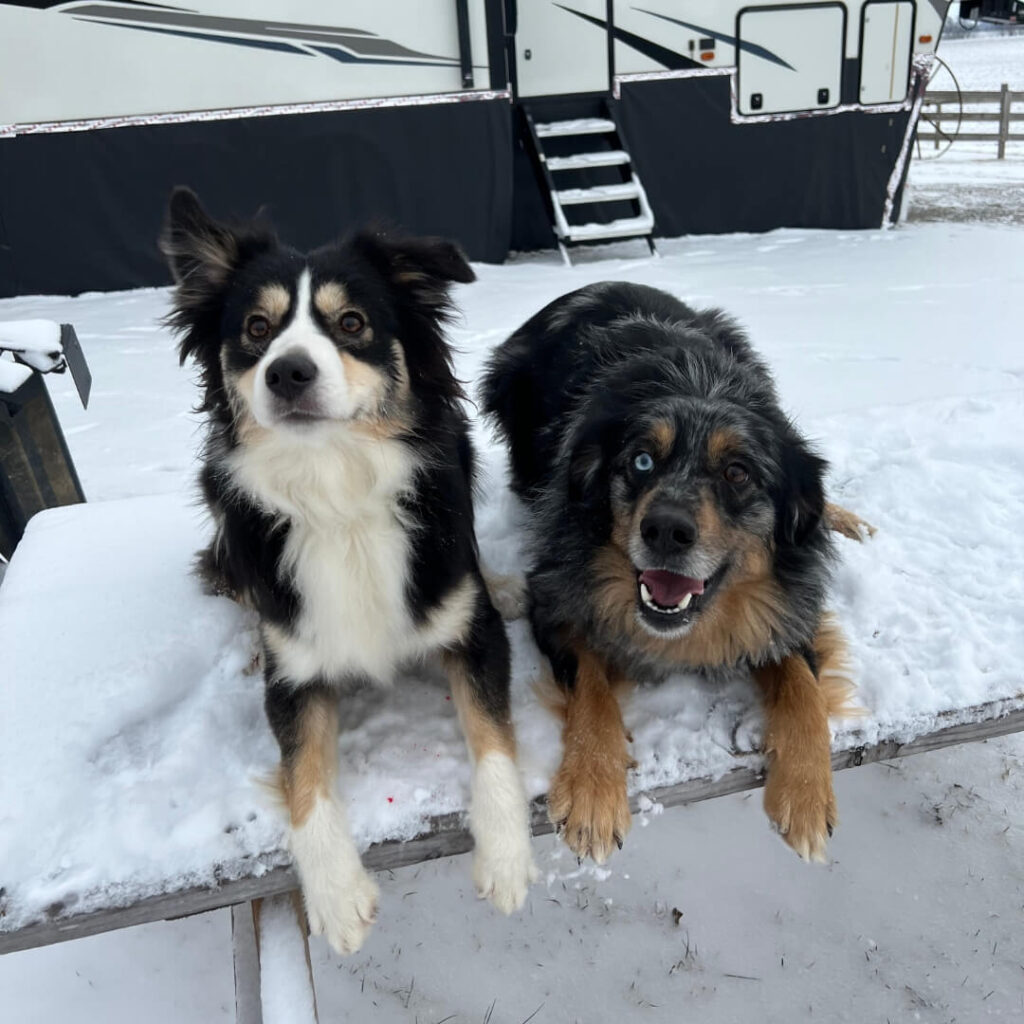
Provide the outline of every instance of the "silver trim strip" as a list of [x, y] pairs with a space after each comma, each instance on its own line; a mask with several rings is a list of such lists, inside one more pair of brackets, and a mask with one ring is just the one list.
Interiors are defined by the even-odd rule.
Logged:
[[395, 107], [422, 106], [492, 100], [512, 100], [511, 92], [508, 88], [500, 90], [477, 90], [464, 92], [330, 101], [315, 101], [304, 103], [161, 113], [144, 115], [129, 115], [79, 120], [0, 125], [0, 138], [9, 138], [23, 135], [80, 132], [132, 126], [149, 126], [338, 111]]
[[[887, 184], [886, 197], [881, 225], [882, 229], [889, 229], [895, 226], [892, 215], [896, 192], [902, 179], [907, 160], [909, 159], [913, 138], [918, 124], [927, 86], [935, 67], [935, 61], [931, 55], [916, 55], [913, 61], [914, 78], [912, 89], [914, 100], [901, 148]], [[902, 203], [901, 213], [906, 214], [906, 203]]]

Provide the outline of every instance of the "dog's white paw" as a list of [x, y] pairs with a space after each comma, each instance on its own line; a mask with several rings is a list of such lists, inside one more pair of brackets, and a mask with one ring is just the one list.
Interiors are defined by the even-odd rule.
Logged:
[[301, 883], [311, 932], [325, 937], [333, 949], [341, 955], [353, 954], [361, 947], [376, 917], [379, 888], [363, 866], [349, 832], [343, 808], [333, 799], [317, 799], [304, 824], [292, 830], [290, 839], [292, 851]]
[[363, 944], [376, 918], [379, 893], [379, 888], [374, 880], [360, 865], [354, 870], [343, 867], [329, 877], [319, 879], [312, 885], [304, 885], [305, 905], [311, 933], [324, 936], [332, 948], [340, 955], [348, 955], [356, 952]]
[[500, 848], [488, 846], [482, 849], [478, 847], [473, 861], [473, 878], [478, 895], [489, 900], [497, 909], [506, 914], [510, 914], [523, 906], [530, 885], [537, 880], [539, 874], [531, 854], [528, 837], [523, 837], [518, 849]]
[[476, 846], [473, 869], [473, 878], [479, 895], [490, 900], [503, 913], [512, 913], [523, 905], [529, 885], [539, 877], [531, 855], [528, 805], [515, 761], [507, 755], [496, 751], [487, 754], [476, 764], [474, 775], [470, 822]]
[[525, 577], [520, 574], [497, 574], [485, 568], [483, 572], [485, 583], [493, 605], [505, 621], [513, 621], [523, 617], [526, 613], [527, 599], [527, 590]]

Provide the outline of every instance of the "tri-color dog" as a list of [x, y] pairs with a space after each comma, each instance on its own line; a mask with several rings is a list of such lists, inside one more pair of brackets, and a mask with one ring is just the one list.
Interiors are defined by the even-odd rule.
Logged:
[[531, 625], [564, 696], [564, 754], [549, 793], [549, 813], [573, 851], [603, 861], [631, 826], [625, 776], [631, 761], [617, 694], [626, 683], [661, 679], [677, 669], [709, 673], [748, 667], [763, 693], [770, 767], [765, 792], [766, 812], [790, 845], [804, 858], [821, 859], [837, 816], [831, 778], [829, 714], [839, 710], [849, 689], [836, 676], [842, 667], [843, 641], [822, 611], [834, 552], [828, 526], [856, 536], [866, 523], [824, 502], [824, 464], [781, 410], [771, 376], [733, 321], [719, 310], [695, 311], [666, 293], [635, 284], [607, 282], [586, 287], [553, 301], [504, 341], [490, 362], [483, 390], [484, 403], [510, 447], [513, 486], [528, 508], [532, 560], [528, 578]]
[[358, 949], [375, 917], [379, 888], [360, 863], [336, 789], [338, 702], [353, 686], [390, 684], [401, 666], [429, 655], [441, 655], [474, 764], [470, 823], [476, 844], [474, 876], [479, 892], [507, 913], [521, 906], [535, 871], [530, 854], [527, 803], [517, 768], [509, 704], [509, 649], [504, 627], [488, 596], [479, 567], [472, 506], [473, 454], [443, 325], [450, 312], [449, 286], [475, 277], [456, 245], [439, 239], [392, 238], [365, 231], [305, 255], [281, 244], [266, 225], [229, 226], [209, 218], [191, 191], [177, 188], [172, 195], [161, 243], [177, 283], [168, 323], [180, 333], [180, 359], [193, 358], [202, 371], [202, 407], [209, 421], [200, 483], [216, 529], [211, 545], [200, 556], [200, 570], [211, 587], [251, 606], [258, 614], [266, 688], [266, 713], [281, 750], [281, 786], [290, 816], [290, 839], [312, 929], [342, 954]]

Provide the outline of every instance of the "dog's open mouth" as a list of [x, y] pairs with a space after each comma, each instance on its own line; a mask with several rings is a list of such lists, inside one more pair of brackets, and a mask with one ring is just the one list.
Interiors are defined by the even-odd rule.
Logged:
[[639, 570], [637, 575], [638, 605], [642, 621], [658, 631], [675, 631], [688, 625], [704, 606], [725, 573], [727, 567], [723, 564], [708, 579], [700, 579], [662, 569]]

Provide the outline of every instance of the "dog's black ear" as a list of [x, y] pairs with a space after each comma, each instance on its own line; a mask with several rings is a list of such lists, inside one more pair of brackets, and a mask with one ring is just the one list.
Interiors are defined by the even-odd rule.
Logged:
[[418, 304], [433, 309], [443, 316], [449, 309], [449, 287], [452, 282], [467, 283], [475, 280], [475, 274], [461, 249], [455, 242], [437, 237], [403, 237], [381, 232], [366, 231], [356, 236], [353, 243], [372, 262], [393, 287], [410, 293]]
[[276, 245], [276, 237], [268, 225], [259, 221], [237, 228], [216, 221], [206, 212], [192, 190], [179, 186], [172, 191], [159, 245], [167, 259], [176, 283], [172, 309], [164, 322], [181, 335], [179, 351], [181, 363], [192, 355], [208, 370], [208, 390], [217, 388], [219, 371], [216, 366], [220, 342], [219, 325], [225, 290], [231, 276], [247, 259]]
[[197, 290], [201, 287], [220, 287], [237, 265], [239, 254], [239, 241], [233, 230], [209, 217], [193, 190], [180, 185], [172, 191], [159, 245], [167, 260], [175, 281], [181, 289]]
[[776, 537], [779, 542], [791, 545], [802, 545], [818, 526], [824, 513], [824, 478], [828, 463], [812, 452], [804, 442], [797, 438], [791, 438], [783, 443], [781, 462], [782, 482], [776, 509]]

